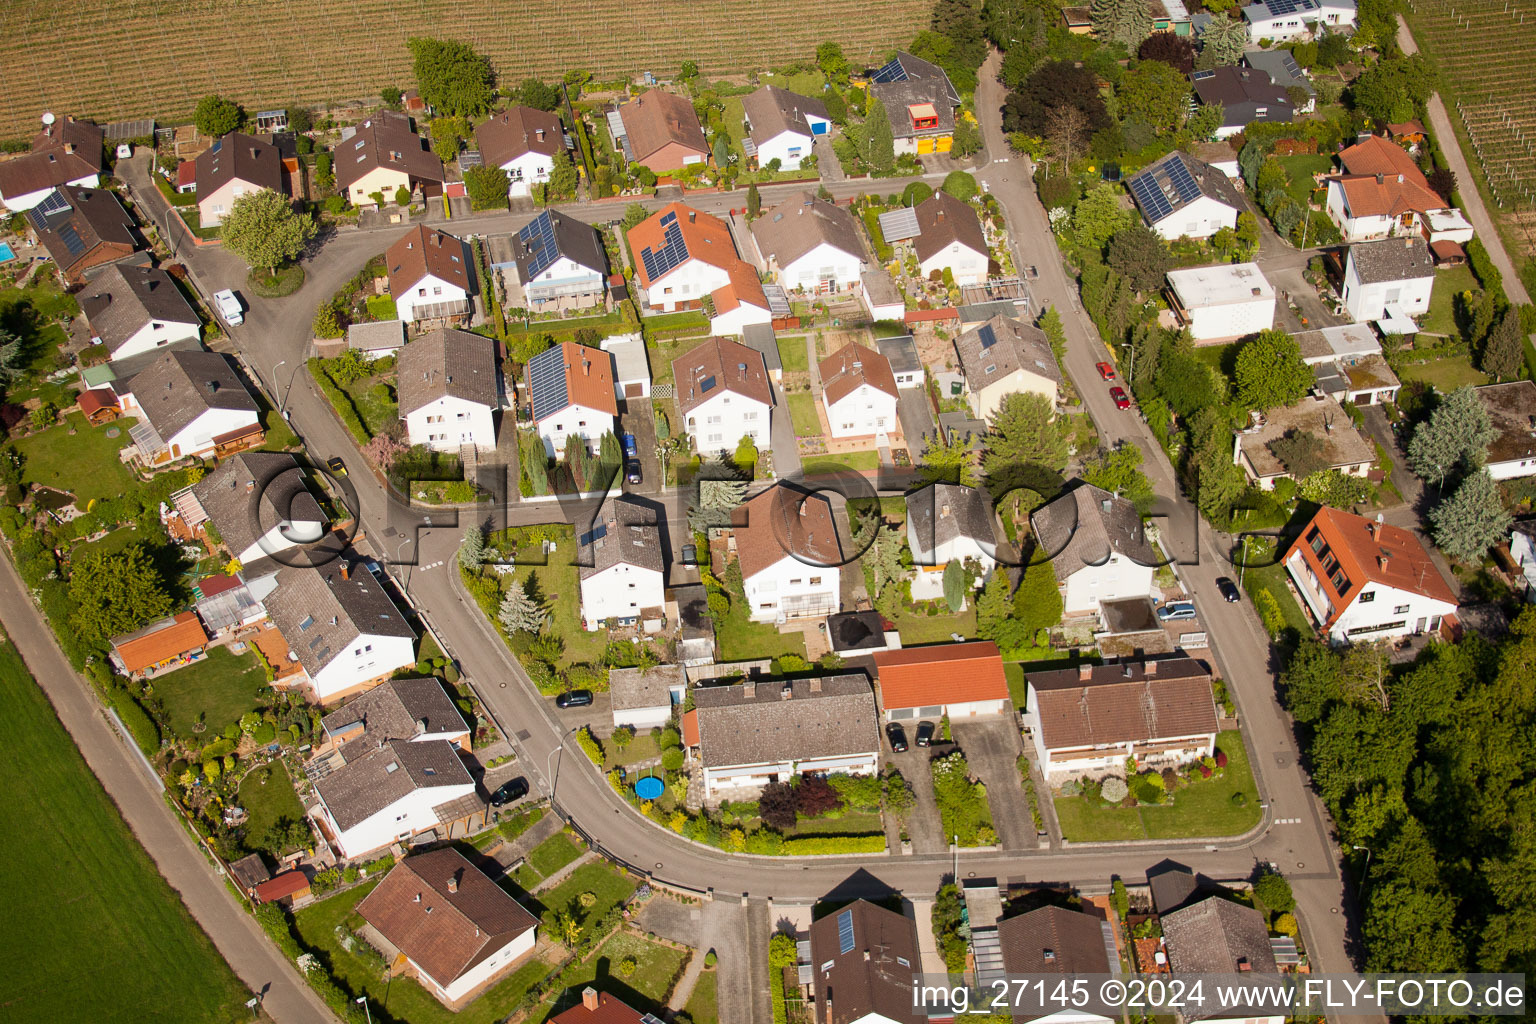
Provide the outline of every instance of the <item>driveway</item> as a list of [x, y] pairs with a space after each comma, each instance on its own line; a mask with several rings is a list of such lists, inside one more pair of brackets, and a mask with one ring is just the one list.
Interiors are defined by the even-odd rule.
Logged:
[[[934, 793], [930, 768], [930, 751], [925, 748], [910, 747], [905, 753], [887, 755], [887, 762], [895, 766], [914, 791], [914, 807], [908, 812], [906, 829], [914, 854], [944, 853], [948, 850], [941, 818]], [[906, 723], [903, 727], [907, 733], [909, 744], [914, 737], [915, 723]]]
[[771, 415], [771, 437], [773, 456], [773, 467], [776, 478], [783, 479], [798, 476], [802, 469], [790, 410], [782, 386], [773, 384], [774, 406]]
[[1027, 798], [1022, 787], [1017, 762], [1022, 750], [1021, 740], [1012, 715], [979, 719], [951, 720], [951, 735], [964, 753], [973, 773], [986, 787], [995, 830], [1003, 847], [1008, 850], [1033, 849], [1039, 845]]
[[656, 454], [657, 437], [654, 416], [654, 406], [649, 398], [632, 398], [625, 401], [624, 412], [621, 418], [621, 431], [634, 435], [639, 459], [642, 469], [642, 481], [639, 485], [623, 484], [626, 492], [641, 494], [655, 494], [661, 490], [662, 482], [659, 461]]
[[925, 387], [898, 388], [898, 415], [906, 441], [915, 463], [923, 449], [924, 439], [932, 435], [937, 429]]

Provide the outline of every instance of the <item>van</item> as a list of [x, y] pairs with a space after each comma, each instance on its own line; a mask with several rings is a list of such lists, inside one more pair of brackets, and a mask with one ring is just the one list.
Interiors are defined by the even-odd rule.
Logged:
[[217, 311], [223, 320], [230, 326], [236, 326], [243, 323], [243, 311], [239, 300], [233, 291], [227, 289], [214, 293], [214, 303]]

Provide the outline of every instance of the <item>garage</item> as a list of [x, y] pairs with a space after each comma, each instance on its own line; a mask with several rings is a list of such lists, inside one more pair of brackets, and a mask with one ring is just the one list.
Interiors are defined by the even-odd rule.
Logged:
[[951, 720], [1008, 714], [1013, 710], [999, 649], [991, 641], [973, 641], [878, 652], [873, 655], [879, 684], [882, 710], [887, 721], [927, 720], [946, 714]]

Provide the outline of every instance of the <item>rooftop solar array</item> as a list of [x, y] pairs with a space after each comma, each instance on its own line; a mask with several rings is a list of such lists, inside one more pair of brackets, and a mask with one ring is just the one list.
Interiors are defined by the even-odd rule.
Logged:
[[55, 188], [40, 203], [27, 212], [34, 229], [40, 232], [48, 229], [48, 221], [50, 217], [59, 214], [68, 214], [71, 210], [71, 205], [61, 192]]
[[560, 257], [551, 213], [546, 210], [521, 230], [518, 235], [520, 246], [527, 259], [527, 263], [523, 270], [524, 281], [532, 281], [557, 261]]
[[1313, 11], [1318, 10], [1320, 6], [1317, 0], [1264, 0], [1263, 6], [1267, 8], [1272, 16], [1282, 16], [1304, 11]]
[[1175, 211], [1200, 197], [1202, 191], [1183, 160], [1175, 155], [1148, 168], [1130, 179], [1128, 184], [1138, 205], [1151, 223], [1156, 223], [1171, 215]]
[[530, 386], [530, 398], [534, 420], [539, 420], [564, 408], [569, 404], [566, 374], [561, 346], [556, 346], [533, 357], [528, 364], [528, 375]]
[[79, 257], [86, 251], [86, 245], [80, 237], [72, 224], [65, 224], [58, 231], [59, 236], [72, 256]]
[[460, 153], [458, 159], [458, 163], [461, 170], [466, 170], [472, 167], [478, 167], [483, 166], [483, 157], [481, 152], [477, 149], [469, 149]]
[[578, 540], [579, 546], [585, 547], [589, 546], [596, 541], [606, 537], [607, 529], [607, 523], [596, 525], [593, 530], [582, 534]]
[[640, 256], [648, 279], [654, 282], [687, 260], [690, 256], [675, 211], [670, 211], [661, 218], [660, 225], [663, 230], [663, 241], [660, 248], [654, 250], [648, 246], [642, 249]]
[[869, 80], [874, 83], [885, 83], [906, 81], [909, 77], [899, 58], [894, 58], [869, 76]]
[[846, 954], [852, 951], [855, 945], [855, 940], [851, 909], [840, 912], [837, 919], [840, 953]]
[[993, 327], [989, 324], [985, 324], [978, 329], [978, 336], [983, 350], [991, 349], [998, 341]]

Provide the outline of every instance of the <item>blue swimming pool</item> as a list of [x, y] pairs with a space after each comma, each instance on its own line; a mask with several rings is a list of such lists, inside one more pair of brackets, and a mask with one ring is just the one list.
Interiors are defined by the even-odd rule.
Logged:
[[0, 263], [9, 262], [15, 258], [14, 252], [8, 243], [0, 242]]
[[648, 776], [637, 780], [634, 787], [637, 796], [645, 800], [654, 800], [660, 797], [664, 789], [664, 783], [660, 777]]

